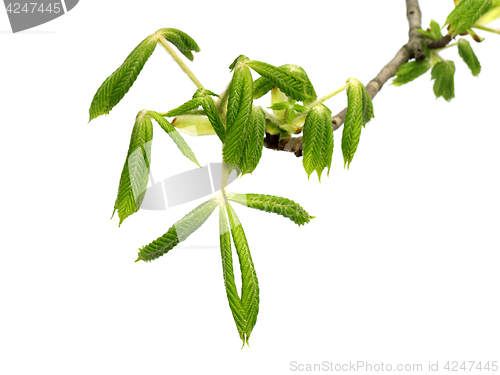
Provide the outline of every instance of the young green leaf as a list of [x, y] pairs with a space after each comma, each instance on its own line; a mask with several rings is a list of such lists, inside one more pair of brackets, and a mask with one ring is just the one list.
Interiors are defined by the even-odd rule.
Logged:
[[209, 96], [203, 98], [202, 103], [203, 108], [215, 132], [223, 144], [225, 141], [225, 133], [226, 131], [218, 112], [216, 108], [216, 105], [213, 99]]
[[200, 52], [200, 49], [196, 42], [187, 34], [177, 29], [169, 28], [164, 28], [159, 30], [154, 34], [158, 35], [162, 35], [168, 41], [178, 48], [179, 51], [187, 58], [191, 61], [193, 61], [193, 55], [191, 51]]
[[303, 166], [308, 176], [309, 177], [315, 169], [320, 180], [323, 169], [327, 167], [329, 172], [331, 164], [331, 158], [333, 151], [333, 131], [331, 121], [331, 113], [329, 109], [322, 104], [318, 104], [311, 109], [306, 118], [303, 128]]
[[314, 88], [308, 76], [303, 68], [297, 65], [291, 64], [286, 64], [279, 67], [279, 68], [286, 71], [294, 77], [302, 82], [303, 89], [308, 98], [304, 101], [307, 105], [317, 99], [317, 96]]
[[198, 206], [193, 210], [172, 226], [169, 229], [165, 234], [139, 250], [137, 261], [141, 260], [147, 262], [156, 259], [165, 254], [172, 249], [179, 243], [186, 239], [200, 227], [208, 218], [217, 206], [219, 203], [218, 197], [214, 197]]
[[469, 42], [462, 38], [458, 42], [458, 50], [459, 54], [466, 64], [467, 64], [471, 71], [473, 76], [478, 76], [481, 70], [481, 66], [476, 55], [475, 54]]
[[429, 57], [421, 61], [415, 61], [407, 62], [400, 66], [396, 74], [396, 78], [393, 80], [392, 85], [399, 86], [410, 82], [427, 72], [431, 67], [431, 63]]
[[374, 115], [373, 104], [371, 98], [365, 87], [362, 91], [363, 94], [362, 99], [362, 106], [363, 110], [362, 115], [362, 122], [363, 128], [373, 117], [374, 119]]
[[431, 79], [435, 80], [433, 90], [437, 98], [441, 96], [448, 101], [455, 97], [454, 94], [454, 82], [455, 66], [453, 61], [448, 60], [446, 61], [441, 61], [435, 64], [431, 72]]
[[348, 168], [353, 159], [355, 153], [360, 139], [361, 130], [363, 123], [364, 102], [363, 101], [363, 90], [366, 90], [362, 83], [356, 79], [351, 78], [347, 80], [348, 86], [347, 91], [348, 103], [348, 107], [344, 124], [342, 139], [342, 150], [344, 158], [344, 167], [347, 163]]
[[247, 327], [246, 313], [243, 308], [236, 286], [234, 276], [232, 255], [231, 240], [227, 218], [223, 205], [219, 205], [219, 210], [220, 247], [221, 251], [223, 275], [226, 292], [227, 297], [232, 314], [237, 327], [238, 333], [244, 345], [245, 341], [246, 325]]
[[251, 68], [263, 77], [264, 77], [270, 81], [284, 93], [289, 97], [293, 99], [302, 101], [308, 99], [309, 97], [307, 93], [302, 80], [298, 79], [283, 68], [279, 68], [269, 64], [257, 61], [251, 60], [246, 62], [246, 65]]
[[153, 35], [146, 38], [130, 53], [121, 66], [104, 81], [97, 91], [92, 101], [89, 111], [90, 117], [89, 121], [103, 114], [108, 114], [115, 105], [119, 103], [132, 86], [147, 61], [156, 47], [157, 41]]
[[296, 112], [304, 112], [308, 109], [304, 106], [299, 104], [294, 104], [294, 106], [293, 107]]
[[230, 200], [248, 207], [259, 210], [284, 216], [300, 226], [311, 221], [309, 220], [315, 218], [310, 215], [297, 203], [286, 198], [276, 196], [259, 194], [248, 194], [228, 193], [226, 197]]
[[291, 107], [286, 109], [285, 114], [285, 118], [287, 123], [290, 124], [292, 124], [291, 123], [295, 117], [295, 111], [293, 107], [293, 106]]
[[274, 103], [272, 106], [266, 108], [268, 108], [274, 110], [281, 110], [288, 109], [290, 107], [290, 103], [288, 103], [287, 101], [285, 102]]
[[195, 41], [186, 34], [179, 30], [175, 29], [160, 29], [156, 33], [151, 35], [146, 38], [130, 53], [121, 66], [104, 81], [97, 91], [93, 99], [89, 110], [90, 120], [104, 114], [108, 114], [115, 105], [117, 105], [129, 90], [137, 78], [147, 61], [154, 51], [158, 42], [158, 36], [163, 35], [168, 41], [172, 43], [189, 59], [193, 60], [192, 50], [199, 52], [199, 48]]
[[253, 98], [254, 100], [259, 98], [263, 96], [269, 92], [273, 87], [273, 83], [266, 78], [262, 77], [259, 77], [258, 79], [253, 82]]
[[265, 132], [266, 117], [263, 109], [259, 106], [253, 106], [248, 124], [248, 130], [245, 139], [244, 151], [239, 165], [242, 174], [252, 173], [258, 164], [262, 155], [263, 143]]
[[196, 109], [200, 106], [202, 105], [203, 98], [196, 97], [188, 101], [177, 108], [173, 109], [166, 113], [166, 117], [172, 117], [184, 114], [189, 111]]
[[152, 123], [146, 111], [144, 110], [137, 114], [132, 133], [125, 163], [121, 174], [117, 197], [115, 201], [113, 215], [117, 209], [120, 220], [119, 225], [129, 216], [138, 211], [143, 200], [146, 192], [149, 176], [149, 172], [151, 157], [151, 146], [153, 135]]
[[417, 33], [418, 32], [426, 38], [433, 40], [437, 39], [436, 38], [436, 36], [431, 32], [433, 31], [424, 30], [420, 28], [417, 29]]
[[500, 1], [493, 1], [488, 11], [478, 19], [475, 23], [475, 25], [483, 26], [494, 21], [500, 17]]
[[436, 40], [440, 39], [443, 37], [439, 23], [433, 20], [431, 20], [430, 27], [432, 31], [432, 32], [435, 36]]
[[465, 32], [472, 27], [481, 16], [490, 10], [492, 0], [462, 0], [447, 17], [446, 24], [450, 25], [449, 33], [452, 37]]
[[246, 319], [245, 327], [242, 338], [248, 345], [248, 341], [256, 322], [259, 309], [259, 289], [258, 282], [248, 243], [242, 226], [235, 212], [231, 206], [227, 203], [226, 208], [228, 213], [232, 237], [234, 242], [240, 265], [242, 283], [241, 294], [241, 303]]
[[201, 167], [195, 156], [193, 152], [182, 137], [177, 131], [171, 123], [169, 122], [162, 116], [156, 112], [152, 111], [148, 111], [149, 116], [156, 120], [156, 121], [162, 128], [172, 139], [182, 153], [186, 157], [197, 165]]
[[226, 122], [226, 134], [223, 152], [224, 162], [236, 165], [240, 167], [241, 160], [244, 152], [250, 116], [252, 110], [253, 94], [253, 80], [249, 69], [244, 62], [239, 61], [233, 65], [234, 71], [230, 87], [227, 109]]

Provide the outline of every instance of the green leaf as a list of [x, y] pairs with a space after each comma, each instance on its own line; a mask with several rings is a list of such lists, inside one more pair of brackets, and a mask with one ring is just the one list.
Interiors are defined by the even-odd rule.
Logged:
[[253, 106], [252, 109], [248, 125], [248, 130], [245, 139], [244, 151], [239, 165], [241, 169], [242, 174], [252, 173], [258, 164], [262, 155], [263, 143], [265, 132], [266, 118], [263, 109], [259, 106]]
[[253, 98], [254, 100], [259, 98], [263, 96], [269, 92], [273, 87], [273, 83], [267, 79], [263, 77], [259, 77], [258, 79], [253, 82]]
[[363, 110], [362, 111], [362, 125], [365, 126], [374, 116], [373, 104], [370, 96], [368, 92], [364, 86], [362, 92], [363, 92], [362, 101], [363, 99], [362, 106]]
[[226, 131], [218, 112], [214, 100], [208, 96], [203, 99], [202, 104], [204, 110], [214, 130], [218, 136], [221, 142], [225, 143], [225, 133]]
[[435, 64], [431, 72], [431, 79], [435, 80], [433, 90], [437, 98], [441, 96], [448, 101], [455, 97], [454, 92], [454, 82], [455, 66], [453, 61], [448, 60], [446, 61], [441, 61]]
[[174, 109], [169, 111], [165, 116], [168, 117], [172, 117], [184, 114], [189, 111], [196, 109], [200, 106], [202, 105], [203, 98], [196, 97], [183, 104], [177, 108]]
[[273, 110], [282, 110], [290, 108], [290, 103], [286, 102], [278, 102], [280, 103], [276, 103], [269, 107], [266, 107]]
[[200, 49], [196, 42], [187, 34], [177, 29], [171, 28], [164, 28], [159, 30], [154, 34], [158, 35], [162, 35], [168, 41], [178, 48], [179, 51], [187, 58], [191, 61], [193, 61], [193, 55], [191, 51], [200, 52]]
[[279, 67], [279, 68], [286, 71], [294, 77], [302, 82], [303, 89], [308, 98], [304, 101], [307, 105], [317, 99], [317, 96], [314, 88], [308, 76], [303, 68], [297, 65], [291, 64], [286, 64]]
[[246, 62], [246, 65], [256, 71], [256, 72], [270, 81], [284, 93], [289, 97], [295, 100], [305, 100], [309, 98], [304, 87], [303, 81], [297, 78], [285, 70], [266, 63], [251, 60]]
[[467, 64], [471, 71], [473, 76], [478, 76], [481, 70], [481, 66], [476, 55], [475, 54], [469, 42], [462, 38], [458, 42], [458, 50], [459, 54], [466, 64]]
[[436, 40], [440, 39], [443, 37], [439, 23], [433, 20], [431, 20], [430, 27], [432, 31], [436, 38]]
[[396, 78], [393, 80], [392, 85], [399, 86], [410, 82], [414, 80], [428, 71], [431, 67], [430, 59], [428, 58], [421, 61], [415, 61], [407, 62], [400, 66], [396, 74]]
[[218, 197], [214, 197], [198, 206], [193, 210], [172, 226], [169, 229], [165, 234], [139, 250], [137, 261], [141, 260], [146, 262], [156, 259], [165, 254], [179, 243], [186, 239], [200, 227], [209, 217], [219, 203]]
[[197, 165], [201, 167], [195, 156], [193, 152], [182, 137], [177, 131], [171, 123], [166, 120], [166, 119], [156, 112], [152, 111], [148, 111], [149, 116], [156, 120], [156, 121], [162, 128], [172, 139], [175, 143], [184, 156], [186, 157]]
[[303, 112], [307, 110], [308, 109], [304, 106], [299, 104], [294, 104], [294, 106], [293, 107], [295, 111], [299, 112]]
[[128, 56], [120, 67], [107, 78], [98, 89], [92, 101], [89, 111], [90, 119], [89, 121], [103, 114], [108, 114], [115, 105], [117, 105], [129, 90], [137, 78], [142, 69], [156, 47], [157, 41], [152, 34], [143, 40]]
[[232, 72], [238, 64], [241, 65], [245, 65], [247, 61], [249, 61], [248, 57], [247, 57], [244, 55], [239, 55], [233, 62], [229, 67], [230, 71]]
[[500, 1], [493, 1], [488, 11], [478, 19], [475, 23], [475, 25], [483, 26], [494, 21], [500, 17]]
[[286, 109], [285, 114], [285, 118], [287, 123], [290, 124], [292, 124], [291, 123], [295, 117], [295, 111], [292, 105], [292, 108], [290, 108]]
[[98, 116], [109, 113], [113, 107], [117, 105], [129, 90], [137, 78], [147, 61], [154, 51], [158, 42], [158, 38], [161, 34], [170, 42], [176, 46], [188, 59], [193, 60], [193, 56], [191, 51], [199, 52], [199, 47], [193, 39], [181, 31], [176, 29], [160, 29], [156, 33], [151, 35], [146, 38], [130, 53], [121, 66], [106, 79], [97, 91], [92, 101], [89, 111], [90, 121]]
[[259, 288], [256, 274], [247, 240], [242, 226], [235, 212], [231, 206], [227, 203], [226, 208], [228, 213], [232, 236], [236, 249], [240, 265], [242, 285], [241, 292], [241, 304], [246, 320], [243, 335], [239, 335], [248, 346], [248, 341], [256, 322], [259, 309]]
[[342, 137], [342, 150], [344, 158], [344, 167], [347, 163], [348, 168], [353, 159], [359, 143], [362, 125], [363, 125], [363, 90], [366, 90], [361, 82], [353, 78], [347, 79], [348, 86], [347, 90], [348, 106]]
[[289, 199], [277, 196], [258, 194], [247, 194], [230, 193], [226, 196], [230, 200], [248, 207], [259, 210], [284, 216], [300, 226], [310, 221], [314, 217], [310, 215], [297, 203]]
[[457, 35], [465, 32], [472, 27], [481, 16], [490, 10], [492, 2], [491, 0], [462, 0], [447, 17], [446, 24], [450, 24], [450, 30], [449, 32], [453, 37]]
[[117, 209], [120, 220], [119, 225], [129, 216], [138, 211], [143, 200], [146, 192], [148, 181], [151, 156], [151, 147], [153, 135], [152, 123], [146, 111], [144, 110], [137, 114], [132, 133], [125, 163], [121, 175], [117, 197], [115, 201], [113, 216]]
[[224, 207], [220, 204], [219, 210], [220, 247], [221, 251], [223, 275], [226, 292], [227, 297], [232, 314], [237, 327], [238, 333], [244, 344], [247, 324], [246, 313], [243, 308], [237, 289], [234, 276], [232, 255], [231, 240], [227, 218]]
[[226, 119], [226, 135], [223, 150], [223, 160], [227, 163], [236, 165], [241, 168], [241, 162], [244, 151], [248, 129], [248, 124], [252, 110], [253, 94], [253, 80], [249, 68], [243, 63], [237, 63], [234, 67], [234, 71], [229, 90], [229, 94]]
[[426, 38], [433, 40], [435, 40], [437, 39], [435, 35], [430, 31], [419, 28], [420, 29], [416, 29], [417, 31], [418, 32]]
[[329, 109], [322, 104], [318, 104], [311, 109], [306, 118], [303, 128], [303, 165], [308, 177], [316, 170], [319, 181], [323, 170], [326, 166], [329, 172], [331, 164], [331, 159], [333, 151], [333, 131], [331, 121], [331, 113]]

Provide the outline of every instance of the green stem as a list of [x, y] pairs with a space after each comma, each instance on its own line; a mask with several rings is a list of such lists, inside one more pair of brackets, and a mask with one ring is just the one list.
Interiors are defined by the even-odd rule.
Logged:
[[[194, 115], [205, 116], [206, 114], [207, 113], [203, 110], [191, 110], [181, 114], [184, 115]], [[169, 112], [158, 112], [159, 115], [166, 117], [168, 113]], [[174, 116], [172, 117], [177, 117], [175, 116]]]
[[307, 110], [296, 115], [296, 116], [292, 122], [292, 126], [296, 124], [308, 114], [313, 107], [329, 99], [348, 88], [348, 84], [345, 84], [345, 85], [336, 90], [331, 93], [326, 95], [310, 104], [306, 106]]
[[329, 94], [321, 98], [306, 106], [308, 110], [312, 109], [315, 106], [327, 100], [348, 88], [348, 84], [345, 84], [345, 85], [336, 90]]
[[451, 47], [453, 47], [459, 44], [456, 42], [454, 43], [452, 43], [444, 47], [439, 49], [438, 51], [441, 51]]
[[472, 28], [474, 28], [482, 30], [493, 33], [500, 34], [500, 30], [499, 29], [495, 29], [479, 25], [473, 25]]
[[159, 41], [162, 45], [177, 63], [180, 67], [188, 76], [200, 90], [204, 88], [203, 86], [194, 74], [184, 62], [177, 54], [167, 41], [163, 36], [159, 36], [158, 39]]

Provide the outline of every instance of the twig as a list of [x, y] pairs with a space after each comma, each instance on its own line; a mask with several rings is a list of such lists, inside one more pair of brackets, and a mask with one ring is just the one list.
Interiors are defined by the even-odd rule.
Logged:
[[[409, 25], [409, 38], [408, 43], [404, 45], [387, 65], [383, 67], [379, 74], [365, 86], [372, 100], [387, 81], [395, 75], [400, 66], [412, 58], [419, 60], [423, 60], [426, 56], [423, 47], [424, 38], [417, 30], [421, 25], [421, 13], [418, 0], [406, 0], [407, 12], [407, 17]], [[280, 145], [272, 139], [266, 139], [264, 146], [268, 148], [276, 150], [294, 152], [297, 157], [302, 156], [302, 137], [294, 137], [285, 145]], [[443, 48], [452, 40], [448, 35], [437, 41], [425, 40], [430, 49]], [[333, 117], [332, 122], [333, 131], [337, 130], [344, 123], [347, 110], [345, 107], [343, 110]]]

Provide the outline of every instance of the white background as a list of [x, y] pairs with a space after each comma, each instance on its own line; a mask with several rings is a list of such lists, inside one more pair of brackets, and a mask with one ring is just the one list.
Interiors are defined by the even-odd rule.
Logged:
[[[484, 69], [476, 79], [452, 48], [441, 55], [456, 62], [455, 98], [450, 103], [434, 97], [429, 73], [403, 88], [386, 84], [374, 101], [376, 118], [363, 130], [359, 147], [349, 171], [343, 169], [340, 131], [334, 132], [335, 148], [330, 176], [319, 183], [315, 174], [308, 180], [299, 157], [265, 149], [257, 171], [231, 185], [231, 191], [281, 195], [297, 201], [316, 218], [302, 228], [281, 217], [235, 205], [248, 237], [261, 288], [260, 313], [248, 347], [242, 348], [225, 295], [218, 241], [218, 216], [215, 212], [203, 227], [179, 247], [152, 263], [134, 263], [139, 248], [155, 239], [202, 200], [162, 212], [140, 210], [118, 227], [118, 217], [110, 218], [135, 116], [143, 108], [166, 112], [190, 99], [196, 88], [159, 46], [126, 97], [107, 115], [88, 122], [88, 108], [97, 89], [141, 40], [161, 27], [180, 28], [195, 39], [202, 50], [189, 65], [206, 88], [221, 93], [230, 78], [228, 66], [240, 54], [276, 65], [294, 63], [305, 67], [320, 97], [341, 86], [351, 76], [367, 84], [407, 41], [408, 26], [404, 1], [325, 1], [289, 2], [255, 1], [127, 2], [86, 0], [63, 17], [23, 33], [11, 34], [6, 13], [0, 10], [0, 96], [2, 135], [0, 302], [0, 374], [26, 374], [288, 374], [291, 361], [306, 363], [363, 361], [397, 364], [438, 362], [500, 360], [499, 183], [500, 140], [498, 55], [500, 36], [481, 32], [487, 39], [481, 44], [472, 43]], [[153, 172], [156, 181], [194, 167], [156, 124], [153, 145]], [[220, 142], [214, 137], [186, 138], [201, 163], [220, 161]], [[452, 0], [439, 2], [421, 1], [424, 27], [434, 18], [442, 24], [453, 6]], [[335, 114], [346, 105], [345, 93], [326, 103]]]

